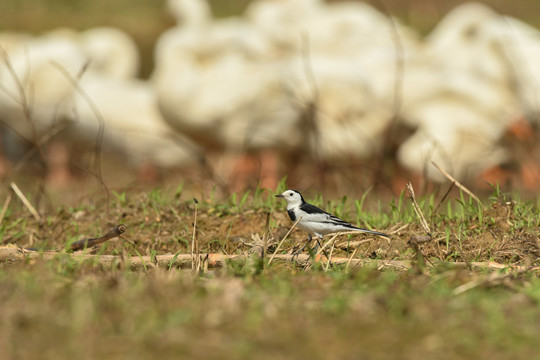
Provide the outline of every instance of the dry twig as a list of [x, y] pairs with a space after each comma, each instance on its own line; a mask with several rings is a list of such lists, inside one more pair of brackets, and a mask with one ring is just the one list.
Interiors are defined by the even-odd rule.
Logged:
[[449, 174], [438, 165], [434, 162], [432, 161], [431, 163], [449, 180], [455, 184], [458, 188], [467, 194], [475, 200], [483, 207], [484, 206], [480, 199], [475, 195], [468, 189]]
[[36, 210], [29, 201], [19, 188], [14, 182], [11, 182], [10, 185], [13, 190], [15, 193], [30, 212], [40, 224], [42, 220], [41, 217]]
[[[5, 89], [1, 89], [16, 102], [20, 105], [22, 110], [24, 119], [29, 126], [31, 137], [30, 143], [36, 148], [40, 160], [45, 169], [47, 168], [47, 163], [45, 155], [42, 148], [39, 144], [38, 137], [38, 133], [32, 115], [32, 93], [28, 94], [24, 86], [11, 61], [7, 52], [4, 48], [0, 47], [0, 56], [11, 78], [14, 82], [18, 93], [17, 95], [8, 93]], [[23, 139], [28, 140], [25, 136], [21, 136], [17, 131], [14, 132], [23, 138]], [[42, 172], [44, 177], [46, 172]]]
[[[166, 269], [173, 268], [190, 269], [192, 265], [192, 254], [168, 254], [152, 256], [134, 256], [126, 258], [124, 263], [121, 256], [113, 255], [95, 255], [77, 252], [75, 253], [65, 254], [78, 261], [90, 260], [103, 266], [120, 266], [125, 263], [133, 270], [141, 269], [145, 267], [160, 267]], [[402, 269], [411, 269], [414, 263], [409, 260], [392, 260], [358, 259], [339, 257], [331, 259], [331, 265], [364, 266], [374, 266], [378, 268], [391, 267]], [[0, 262], [12, 262], [25, 261], [29, 259], [42, 259], [46, 260], [54, 258], [60, 254], [56, 252], [43, 252], [31, 251], [12, 246], [13, 247], [0, 247]], [[511, 269], [517, 271], [539, 271], [540, 267], [530, 268], [526, 266], [514, 265], [509, 265], [493, 262], [439, 262], [434, 265], [445, 264], [452, 265], [458, 268], [470, 268], [492, 270]], [[214, 253], [204, 254], [206, 266], [210, 269], [223, 267], [228, 262], [244, 263], [249, 256], [243, 255], [227, 255]], [[276, 254], [274, 258], [276, 261], [289, 262], [295, 260], [301, 264], [310, 264], [312, 257], [306, 254], [295, 255], [291, 254]], [[322, 261], [327, 259], [321, 256], [314, 261]]]
[[262, 241], [263, 248], [262, 255], [263, 260], [268, 248], [268, 239], [270, 228], [270, 212], [266, 212], [265, 230]]
[[330, 253], [328, 257], [326, 266], [324, 270], [326, 272], [327, 272], [331, 264], [332, 256], [333, 252], [335, 248], [335, 244], [333, 241], [332, 246], [330, 250]]
[[339, 232], [333, 235], [324, 245], [319, 248], [316, 254], [316, 256], [320, 255], [325, 249], [329, 244], [333, 244], [336, 238], [341, 234], [353, 233], [354, 232], [350, 232], [342, 233], [344, 232]]
[[9, 192], [7, 196], [1, 211], [0, 214], [0, 224], [2, 223], [6, 212], [10, 202], [11, 202], [12, 196], [11, 192]]
[[299, 217], [293, 224], [289, 230], [286, 234], [282, 239], [276, 248], [270, 259], [268, 264], [272, 264], [271, 263], [284, 242], [298, 223], [302, 218], [303, 217]]
[[75, 251], [81, 250], [95, 246], [100, 244], [104, 242], [117, 237], [123, 234], [127, 228], [124, 224], [120, 224], [111, 229], [104, 235], [100, 237], [96, 238], [86, 239], [75, 242], [70, 246], [70, 250]]
[[373, 238], [369, 238], [369, 239], [354, 241], [348, 241], [337, 244], [336, 243], [336, 247], [342, 250], [347, 250], [352, 248], [356, 248], [365, 243], [370, 242], [376, 240]]
[[432, 216], [437, 213], [438, 210], [446, 198], [447, 198], [455, 184], [455, 182], [452, 182], [448, 189], [444, 195], [439, 202], [432, 214]]
[[195, 207], [194, 214], [193, 231], [191, 248], [192, 268], [193, 273], [199, 272], [201, 263], [200, 262], [198, 242], [197, 233], [197, 221], [198, 205], [198, 201], [195, 197], [194, 199]]
[[431, 237], [431, 231], [427, 222], [420, 208], [416, 199], [413, 187], [410, 181], [406, 185], [406, 187], [409, 193], [412, 200], [413, 206], [413, 208], [416, 214], [419, 218], [422, 226], [426, 233]]
[[110, 192], [108, 187], [103, 178], [102, 163], [102, 149], [105, 132], [105, 121], [101, 112], [98, 107], [90, 96], [80, 84], [80, 80], [86, 71], [90, 63], [86, 62], [75, 77], [71, 75], [67, 69], [57, 62], [52, 62], [52, 65], [56, 67], [59, 72], [63, 75], [73, 88], [88, 105], [96, 120], [98, 125], [98, 129], [94, 146], [94, 157], [95, 172], [88, 169], [79, 168], [79, 169], [88, 173], [95, 177], [101, 187], [105, 191], [107, 208], [106, 209], [107, 214], [109, 210]]
[[528, 266], [522, 266], [518, 268], [517, 267], [517, 271], [512, 273], [502, 274], [498, 272], [492, 273], [486, 277], [478, 278], [463, 284], [457, 287], [453, 291], [453, 295], [458, 295], [480, 286], [491, 286], [496, 285], [501, 283], [507, 279], [523, 273], [529, 270], [538, 270], [535, 268], [532, 269]]
[[360, 247], [356, 247], [352, 254], [351, 255], [348, 259], [347, 263], [346, 264], [346, 271], [348, 271], [353, 259], [357, 252], [359, 248]]
[[[340, 235], [354, 234], [356, 235], [361, 234], [361, 232], [355, 231], [350, 231], [346, 232], [339, 232], [335, 234], [322, 246], [317, 251], [316, 255], [320, 255], [326, 247], [334, 242], [336, 238]], [[375, 240], [374, 238], [369, 238], [371, 239], [359, 240], [361, 241], [345, 242], [335, 245], [339, 248], [345, 250], [352, 247], [356, 247], [364, 243], [369, 242]]]

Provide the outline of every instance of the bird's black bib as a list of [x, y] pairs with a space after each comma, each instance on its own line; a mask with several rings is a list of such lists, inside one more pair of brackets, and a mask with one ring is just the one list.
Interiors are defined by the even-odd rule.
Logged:
[[293, 220], [293, 222], [296, 221], [296, 216], [293, 210], [291, 209], [289, 210], [287, 210], [289, 216], [292, 222]]

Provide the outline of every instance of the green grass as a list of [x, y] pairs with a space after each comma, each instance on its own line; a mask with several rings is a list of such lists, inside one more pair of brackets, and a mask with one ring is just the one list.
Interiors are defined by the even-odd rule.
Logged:
[[144, 274], [72, 263], [63, 257], [45, 264], [27, 264], [23, 267], [3, 265], [0, 274], [0, 291], [3, 310], [0, 314], [0, 337], [6, 340], [2, 353], [9, 358], [118, 358], [179, 357], [221, 359], [322, 358], [442, 358], [517, 359], [535, 356], [537, 348], [540, 282], [531, 275], [512, 278], [505, 284], [482, 286], [460, 295], [452, 295], [453, 288], [470, 279], [471, 275], [452, 270], [432, 276], [420, 275], [414, 272], [401, 273], [365, 268], [348, 273], [338, 271], [310, 272], [272, 268], [255, 277], [232, 275], [225, 271], [193, 277], [189, 272], [160, 271]]
[[[415, 251], [406, 244], [411, 237], [424, 234], [405, 192], [388, 203], [381, 203], [375, 193], [368, 191], [358, 198], [328, 199], [318, 195], [305, 198], [358, 224], [386, 231], [406, 226], [389, 241], [376, 239], [361, 245], [356, 257], [386, 260], [412, 260], [413, 267], [405, 271], [388, 266], [378, 269], [371, 266], [351, 268], [314, 266], [307, 270], [288, 262], [247, 266], [235, 263], [196, 275], [170, 266], [158, 270], [148, 263], [139, 271], [130, 271], [127, 267], [105, 266], [96, 261], [76, 261], [68, 254], [60, 254], [51, 260], [0, 264], [0, 342], [5, 358], [135, 358], [206, 358], [213, 359], [336, 358], [409, 359], [428, 358], [449, 359], [472, 358], [480, 359], [533, 358], [537, 355], [537, 339], [540, 332], [540, 283], [535, 269], [520, 272], [509, 269], [497, 272], [451, 265], [455, 261], [495, 261], [506, 264], [537, 265], [539, 256], [537, 245], [540, 214], [537, 204], [496, 191], [481, 205], [454, 190], [441, 204], [441, 196], [431, 195], [417, 199], [436, 240], [419, 246], [423, 256], [437, 266], [417, 262]], [[46, 220], [40, 225], [16, 199], [12, 201], [0, 226], [1, 242], [33, 247], [64, 249], [69, 242], [102, 234], [110, 226], [121, 222], [129, 226], [125, 239], [108, 241], [96, 253], [136, 256], [189, 253], [195, 205], [190, 188], [183, 185], [170, 189], [155, 189], [141, 192], [125, 191], [113, 193], [108, 209], [104, 202], [92, 197], [74, 206], [61, 206], [43, 215]], [[256, 189], [223, 197], [215, 191], [197, 194], [200, 251], [245, 253], [252, 233], [263, 234], [266, 214], [270, 213], [270, 236], [278, 241], [290, 225], [283, 202], [273, 196], [288, 187], [285, 178], [275, 191]], [[289, 249], [305, 237], [296, 230], [283, 249]], [[350, 251], [336, 250], [333, 256], [350, 256]], [[362, 235], [344, 239], [367, 239]]]

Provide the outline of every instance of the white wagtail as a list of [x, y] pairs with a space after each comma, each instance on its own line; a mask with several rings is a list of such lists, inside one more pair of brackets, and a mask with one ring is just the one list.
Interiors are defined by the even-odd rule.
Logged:
[[275, 196], [283, 198], [287, 201], [287, 211], [290, 218], [293, 222], [300, 218], [297, 227], [308, 233], [308, 241], [296, 254], [301, 253], [306, 246], [312, 241], [312, 235], [316, 235], [319, 247], [321, 245], [319, 241], [325, 235], [345, 231], [353, 231], [364, 232], [386, 237], [389, 237], [389, 235], [379, 232], [356, 227], [347, 222], [340, 219], [311, 204], [307, 203], [299, 192], [295, 190], [286, 190], [284, 193]]

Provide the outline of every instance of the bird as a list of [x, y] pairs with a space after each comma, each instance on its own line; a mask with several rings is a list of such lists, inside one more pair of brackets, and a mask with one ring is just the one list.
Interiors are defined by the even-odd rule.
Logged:
[[305, 201], [301, 193], [295, 190], [287, 190], [282, 193], [274, 196], [287, 200], [287, 212], [292, 222], [298, 221], [297, 226], [308, 234], [308, 241], [295, 255], [299, 254], [311, 243], [313, 235], [317, 237], [317, 246], [321, 246], [320, 241], [324, 235], [345, 231], [353, 231], [369, 233], [389, 238], [389, 235], [380, 232], [357, 227]]

